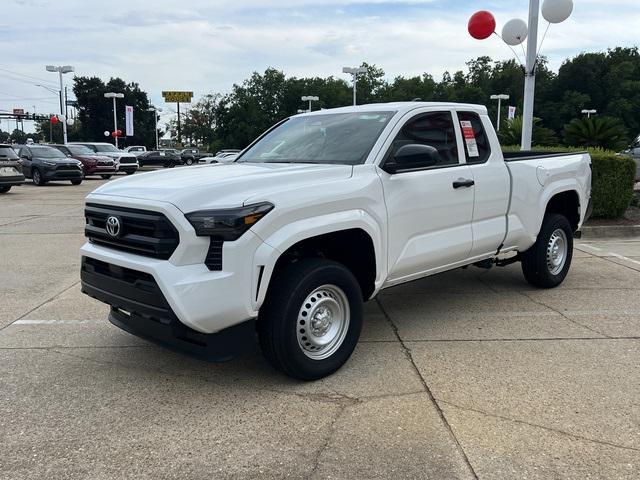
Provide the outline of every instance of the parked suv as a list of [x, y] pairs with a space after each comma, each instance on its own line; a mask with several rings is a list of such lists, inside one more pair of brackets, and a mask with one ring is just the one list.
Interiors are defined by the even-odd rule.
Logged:
[[118, 149], [112, 144], [104, 142], [73, 142], [68, 145], [83, 145], [89, 148], [99, 155], [104, 155], [112, 158], [115, 162], [115, 167], [117, 172], [123, 171], [128, 175], [135, 173], [138, 169], [138, 164], [136, 156]]
[[178, 154], [166, 151], [148, 151], [138, 156], [138, 160], [140, 167], [147, 165], [161, 165], [166, 168], [172, 168], [183, 163], [180, 155]]
[[88, 147], [81, 145], [50, 145], [59, 150], [68, 157], [73, 158], [81, 162], [83, 166], [85, 176], [92, 175], [99, 175], [104, 179], [109, 179], [116, 171], [114, 160], [106, 156], [98, 155]]
[[138, 156], [146, 152], [147, 152], [147, 150], [145, 146], [129, 146], [124, 149], [125, 152], [133, 154], [137, 156]]
[[24, 182], [25, 178], [22, 172], [21, 164], [18, 156], [11, 147], [11, 145], [4, 144], [0, 144], [0, 194], [8, 192], [13, 186], [22, 184]]
[[202, 151], [197, 148], [186, 148], [181, 151], [181, 156], [184, 164], [189, 165], [193, 165], [194, 163], [198, 163], [201, 158], [210, 157], [211, 155], [209, 152]]
[[68, 157], [58, 149], [42, 145], [20, 146], [19, 152], [25, 177], [32, 179], [34, 184], [41, 187], [50, 181], [55, 181], [70, 180], [73, 185], [77, 185], [81, 184], [84, 174], [81, 162]]

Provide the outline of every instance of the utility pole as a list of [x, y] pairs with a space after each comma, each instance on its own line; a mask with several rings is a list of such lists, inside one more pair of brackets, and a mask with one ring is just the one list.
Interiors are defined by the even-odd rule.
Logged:
[[312, 110], [312, 102], [315, 101], [319, 101], [319, 97], [317, 96], [304, 96], [300, 98], [303, 101], [308, 101], [309, 108], [308, 110], [309, 114]]
[[523, 116], [521, 147], [523, 151], [531, 150], [532, 143], [533, 117], [535, 89], [535, 80], [537, 57], [538, 30], [539, 16], [539, 0], [530, 0], [528, 24], [528, 33], [526, 59]]

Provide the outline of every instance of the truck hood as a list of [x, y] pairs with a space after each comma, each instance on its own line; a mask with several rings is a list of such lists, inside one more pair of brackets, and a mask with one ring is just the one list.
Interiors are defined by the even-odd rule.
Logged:
[[270, 193], [276, 193], [305, 186], [316, 186], [323, 183], [348, 178], [352, 175], [352, 167], [345, 165], [281, 164], [273, 163], [234, 163], [232, 164], [217, 164], [188, 167], [138, 174], [110, 182], [100, 187], [92, 193], [95, 194], [169, 202], [185, 213], [210, 208], [231, 208], [243, 205], [248, 198], [268, 199]]

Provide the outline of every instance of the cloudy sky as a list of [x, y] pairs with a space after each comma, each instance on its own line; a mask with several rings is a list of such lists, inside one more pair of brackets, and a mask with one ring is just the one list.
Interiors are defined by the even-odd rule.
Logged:
[[[57, 104], [55, 96], [37, 83], [55, 89], [57, 76], [44, 70], [45, 64], [70, 64], [75, 66], [77, 75], [117, 76], [139, 83], [157, 105], [162, 106], [161, 90], [193, 90], [197, 96], [209, 92], [225, 92], [251, 74], [271, 66], [295, 76], [342, 76], [341, 67], [368, 62], [382, 67], [390, 77], [428, 72], [439, 78], [444, 71], [462, 69], [466, 60], [482, 55], [489, 55], [496, 59], [510, 58], [511, 52], [496, 38], [481, 42], [471, 39], [465, 30], [468, 17], [479, 8], [495, 13], [499, 32], [504, 23], [514, 17], [527, 18], [528, 0], [234, 0], [109, 0], [2, 0], [3, 14], [0, 20], [0, 111], [20, 107], [28, 111], [54, 112]], [[585, 51], [604, 50], [609, 47], [640, 45], [640, 11], [636, 0], [574, 0], [574, 15], [566, 23], [552, 26], [542, 50], [556, 69], [564, 58]]]

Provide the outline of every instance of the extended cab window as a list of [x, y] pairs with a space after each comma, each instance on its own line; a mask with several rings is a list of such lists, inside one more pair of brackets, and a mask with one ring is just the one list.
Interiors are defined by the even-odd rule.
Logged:
[[467, 164], [477, 164], [486, 162], [490, 156], [491, 152], [490, 144], [482, 123], [480, 116], [476, 113], [470, 112], [458, 112], [458, 116], [465, 145], [465, 154]]
[[450, 112], [434, 112], [419, 115], [408, 121], [402, 128], [394, 140], [391, 147], [391, 151], [387, 158], [391, 158], [401, 146], [412, 144], [420, 144], [432, 146], [438, 151], [440, 160], [436, 166], [432, 168], [459, 164], [458, 149], [453, 120]]

